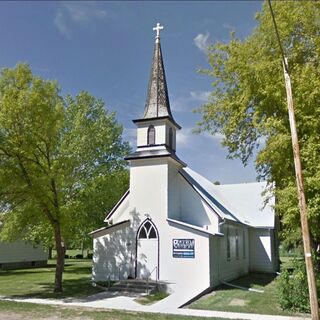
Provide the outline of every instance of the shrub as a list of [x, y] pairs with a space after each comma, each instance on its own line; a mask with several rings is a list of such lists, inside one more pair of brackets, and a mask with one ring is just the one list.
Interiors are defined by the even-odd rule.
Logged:
[[277, 280], [276, 284], [279, 304], [282, 309], [296, 311], [305, 313], [310, 312], [310, 308], [308, 286], [306, 270], [305, 264], [303, 260], [296, 260], [296, 258], [293, 262], [293, 271], [283, 270]]

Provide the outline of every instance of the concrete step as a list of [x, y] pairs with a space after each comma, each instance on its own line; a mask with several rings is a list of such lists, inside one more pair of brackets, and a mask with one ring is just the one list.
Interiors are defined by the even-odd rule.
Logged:
[[124, 280], [116, 283], [111, 287], [107, 289], [110, 291], [117, 291], [129, 293], [145, 293], [148, 291], [149, 293], [153, 293], [159, 291], [162, 285], [158, 282], [153, 281], [149, 281], [148, 286], [146, 281], [140, 280]]
[[146, 288], [147, 286], [151, 288], [157, 288], [158, 286], [158, 284], [153, 283], [149, 283], [148, 285], [145, 283], [135, 283], [129, 282], [131, 283], [123, 282], [118, 282], [113, 285], [113, 286], [128, 287], [128, 288], [132, 287], [137, 288]]
[[108, 287], [108, 291], [116, 292], [133, 293], [146, 293], [146, 288], [133, 288], [121, 287], [117, 287], [113, 286], [109, 288]]
[[[142, 285], [146, 285], [147, 281], [146, 280], [134, 279], [128, 279], [126, 280], [122, 280], [116, 283], [117, 285], [117, 283], [126, 284]], [[157, 285], [161, 282], [153, 281], [155, 280], [150, 280], [148, 281], [149, 285]]]

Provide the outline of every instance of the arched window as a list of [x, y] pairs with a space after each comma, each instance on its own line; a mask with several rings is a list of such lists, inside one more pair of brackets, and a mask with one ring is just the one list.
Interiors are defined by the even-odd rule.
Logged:
[[169, 131], [169, 146], [172, 150], [173, 148], [173, 130], [170, 126]]
[[148, 129], [148, 135], [147, 144], [150, 145], [154, 145], [155, 143], [155, 129], [153, 125], [150, 125]]
[[138, 239], [157, 239], [157, 235], [155, 227], [152, 224], [149, 220], [146, 220], [145, 222], [140, 228], [138, 235]]

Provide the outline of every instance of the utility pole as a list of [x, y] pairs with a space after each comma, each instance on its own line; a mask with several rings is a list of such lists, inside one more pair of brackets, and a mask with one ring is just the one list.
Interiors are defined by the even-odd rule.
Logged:
[[301, 225], [305, 259], [308, 283], [311, 313], [312, 320], [319, 320], [319, 313], [316, 282], [313, 265], [310, 235], [307, 216], [307, 208], [305, 196], [302, 170], [300, 152], [295, 117], [292, 93], [291, 81], [289, 72], [288, 63], [281, 44], [280, 38], [270, 0], [268, 0], [270, 10], [279, 46], [281, 51], [285, 82], [287, 98], [288, 111], [292, 142], [295, 169], [297, 189], [299, 204]]

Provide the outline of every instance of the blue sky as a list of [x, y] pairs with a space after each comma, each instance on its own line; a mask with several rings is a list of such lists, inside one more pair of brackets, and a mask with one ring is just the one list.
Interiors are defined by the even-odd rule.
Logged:
[[175, 119], [182, 127], [177, 140], [177, 155], [192, 168], [213, 181], [218, 180], [223, 183], [254, 182], [256, 175], [252, 162], [245, 169], [240, 161], [226, 159], [227, 151], [220, 146], [220, 136], [213, 137], [206, 134], [196, 135], [191, 132], [200, 116], [191, 111], [206, 102], [212, 79], [204, 75], [197, 74], [197, 69], [209, 67], [205, 51], [208, 44], [218, 41], [228, 41], [231, 30], [235, 30], [238, 37], [245, 38], [255, 26], [254, 14], [261, 9], [261, 1], [109, 1], [75, 2], [36, 1], [32, 2], [7, 1], [0, 3], [0, 67], [14, 67], [17, 62], [29, 62], [34, 73], [48, 79], [58, 80], [63, 94], [76, 94], [81, 90], [86, 90], [95, 96], [104, 100], [108, 109], [116, 111], [118, 121], [124, 126], [124, 137], [135, 146], [135, 127], [131, 120], [142, 116], [145, 102], [154, 42], [154, 33], [152, 29], [158, 21], [165, 27], [160, 36], [168, 85], [171, 108]]

